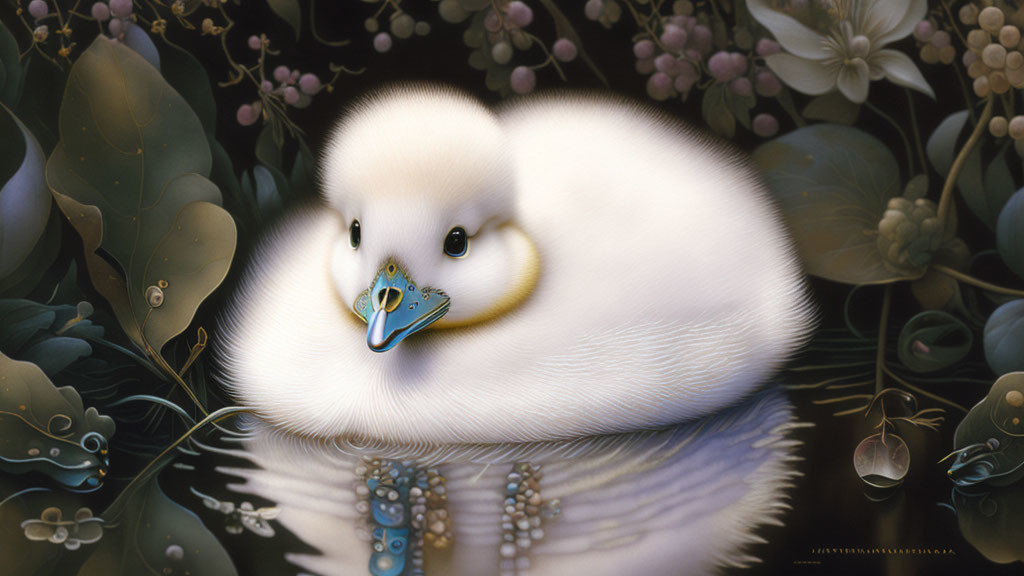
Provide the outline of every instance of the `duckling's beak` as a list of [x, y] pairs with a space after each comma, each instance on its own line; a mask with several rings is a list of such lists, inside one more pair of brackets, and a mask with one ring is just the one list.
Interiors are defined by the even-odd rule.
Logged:
[[434, 288], [418, 286], [394, 260], [388, 260], [379, 271], [371, 287], [359, 295], [352, 309], [368, 324], [367, 343], [370, 349], [376, 352], [388, 351], [406, 337], [428, 326], [446, 314], [449, 308], [450, 298], [442, 291]]

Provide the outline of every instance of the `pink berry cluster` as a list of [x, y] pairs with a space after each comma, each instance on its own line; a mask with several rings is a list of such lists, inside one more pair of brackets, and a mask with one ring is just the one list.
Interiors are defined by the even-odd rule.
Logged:
[[[637, 21], [640, 31], [634, 38], [633, 53], [636, 59], [635, 67], [638, 73], [647, 76], [646, 90], [649, 97], [660, 102], [678, 97], [685, 102], [694, 88], [705, 89], [718, 85], [724, 86], [731, 98], [744, 101], [743, 107], [754, 107], [757, 96], [772, 98], [782, 92], [782, 85], [778, 77], [763, 64], [765, 57], [781, 52], [780, 44], [769, 38], [755, 39], [749, 30], [741, 27], [734, 28], [731, 40], [715, 40], [713, 19], [707, 13], [697, 13], [692, 0], [678, 0], [672, 4], [672, 15], [662, 15], [655, 7], [649, 16], [640, 16]], [[763, 113], [752, 118], [750, 127], [758, 136], [769, 137], [778, 132], [778, 120], [770, 114]]]
[[610, 28], [621, 19], [622, 13], [622, 9], [616, 0], [588, 0], [584, 7], [584, 13], [587, 19], [598, 22], [606, 28]]
[[[278, 65], [272, 72], [272, 80], [264, 77], [260, 83], [260, 100], [247, 104], [242, 104], [236, 112], [236, 121], [243, 126], [249, 126], [255, 124], [259, 119], [263, 110], [263, 100], [273, 98], [296, 108], [304, 108], [310, 105], [313, 96], [322, 90], [323, 86], [319, 77], [312, 73], [303, 73], [296, 69], [292, 69], [283, 65]], [[249, 37], [247, 44], [252, 50], [263, 50], [265, 39], [254, 35]]]
[[[633, 45], [633, 52], [636, 59], [636, 71], [648, 76], [647, 91], [651, 98], [661, 101], [677, 96], [685, 97], [702, 75], [702, 64], [712, 50], [712, 30], [693, 16], [693, 5], [689, 1], [674, 3], [672, 16], [657, 19], [658, 29], [652, 26], [657, 35], [647, 34], [640, 37]], [[746, 58], [737, 52], [733, 61], [724, 51], [716, 63], [724, 65], [717, 71], [724, 77], [733, 78], [745, 72], [747, 64]]]
[[929, 18], [918, 23], [914, 29], [913, 36], [920, 44], [919, 57], [927, 64], [936, 64], [941, 63], [947, 65], [952, 64], [956, 56], [956, 49], [952, 44], [952, 37], [948, 31], [937, 28], [935, 22]]
[[[524, 94], [534, 91], [537, 81], [536, 71], [551, 65], [562, 75], [560, 64], [574, 61], [578, 54], [578, 46], [569, 38], [557, 38], [549, 47], [526, 29], [534, 22], [534, 9], [522, 0], [497, 0], [493, 2], [476, 0], [440, 0], [437, 11], [443, 20], [454, 23], [470, 20], [470, 24], [463, 36], [464, 42], [473, 49], [469, 57], [471, 67], [487, 72], [486, 84], [489, 89], [497, 91], [510, 91], [516, 94]], [[517, 52], [526, 53], [538, 45], [546, 55], [545, 61], [535, 65], [514, 64]]]
[[132, 0], [109, 0], [109, 2], [100, 1], [93, 4], [90, 10], [91, 15], [99, 22], [107, 22], [107, 28], [111, 37], [116, 38], [123, 38], [124, 31], [132, 24], [133, 5]]

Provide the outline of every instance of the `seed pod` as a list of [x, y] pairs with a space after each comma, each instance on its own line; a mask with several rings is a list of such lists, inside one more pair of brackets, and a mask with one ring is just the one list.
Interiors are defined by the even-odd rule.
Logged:
[[1002, 10], [993, 6], [989, 6], [981, 11], [978, 18], [978, 22], [982, 29], [991, 34], [996, 34], [1001, 29], [1005, 22], [1005, 17]]
[[164, 301], [164, 294], [162, 289], [158, 286], [152, 285], [146, 289], [146, 299], [150, 307], [157, 308], [161, 306]]
[[985, 65], [993, 69], [1002, 69], [1005, 65], [1007, 53], [1005, 47], [999, 44], [990, 44], [985, 47], [982, 53], [982, 60]]
[[1006, 25], [1001, 28], [998, 37], [1000, 43], [1008, 49], [1015, 48], [1019, 43], [1021, 39], [1020, 29], [1018, 27], [1011, 25]]
[[1008, 120], [1003, 116], [993, 116], [990, 121], [988, 127], [990, 134], [996, 138], [1000, 138], [1006, 136], [1008, 129]]
[[1006, 75], [1001, 71], [997, 71], [989, 74], [989, 85], [992, 91], [997, 94], [1002, 94], [1008, 91], [1010, 87], [1010, 83]]

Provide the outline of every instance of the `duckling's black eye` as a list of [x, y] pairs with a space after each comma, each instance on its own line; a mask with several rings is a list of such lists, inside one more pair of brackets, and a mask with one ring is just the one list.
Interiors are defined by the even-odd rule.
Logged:
[[444, 250], [445, 254], [451, 257], [460, 257], [465, 255], [468, 249], [468, 236], [465, 230], [461, 227], [454, 227], [447, 235], [444, 242]]
[[358, 249], [361, 239], [361, 235], [360, 224], [358, 220], [353, 220], [350, 226], [350, 244], [353, 249]]

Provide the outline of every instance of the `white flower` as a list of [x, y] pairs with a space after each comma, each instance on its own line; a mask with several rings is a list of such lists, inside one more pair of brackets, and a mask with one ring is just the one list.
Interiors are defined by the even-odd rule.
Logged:
[[825, 32], [815, 31], [792, 17], [771, 7], [771, 0], [747, 0], [747, 7], [753, 17], [770, 31], [787, 52], [771, 55], [766, 58], [767, 65], [788, 85], [801, 92], [812, 95], [819, 95], [837, 89], [852, 102], [861, 103], [867, 99], [870, 81], [885, 78], [896, 84], [917, 90], [934, 98], [934, 93], [911, 59], [901, 52], [883, 46], [908, 36], [927, 13], [927, 0], [831, 0], [835, 6], [833, 22]]

